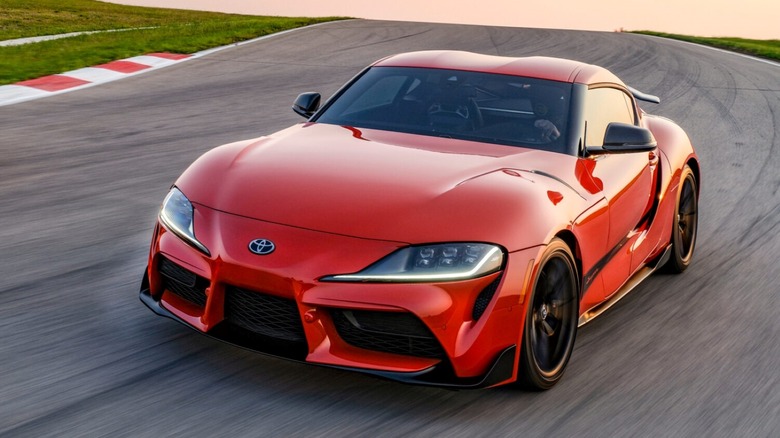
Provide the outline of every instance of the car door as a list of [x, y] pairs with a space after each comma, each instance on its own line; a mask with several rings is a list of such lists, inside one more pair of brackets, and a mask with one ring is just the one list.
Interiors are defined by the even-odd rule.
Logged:
[[[654, 169], [657, 162], [656, 154], [651, 155], [646, 152], [633, 152], [631, 153], [611, 153], [595, 154], [583, 159], [594, 161], [587, 166], [592, 170], [592, 177], [602, 189], [608, 203], [609, 217], [609, 231], [606, 240], [605, 266], [603, 272], [605, 295], [609, 296], [623, 284], [631, 273], [631, 247], [626, 244], [652, 203]], [[607, 126], [613, 122], [637, 124], [638, 120], [633, 99], [623, 90], [619, 88], [601, 86], [588, 89], [585, 95], [584, 113], [586, 122], [585, 142], [586, 146], [602, 146]]]

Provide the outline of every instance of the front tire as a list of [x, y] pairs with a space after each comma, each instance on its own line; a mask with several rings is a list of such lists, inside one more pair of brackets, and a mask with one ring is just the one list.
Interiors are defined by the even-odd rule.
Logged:
[[690, 167], [686, 165], [682, 171], [673, 220], [672, 234], [671, 238], [672, 250], [671, 256], [663, 269], [670, 273], [680, 273], [687, 269], [691, 262], [694, 250], [698, 225], [698, 192], [696, 179]]
[[570, 249], [562, 240], [555, 238], [547, 247], [540, 261], [532, 292], [529, 296], [523, 335], [518, 382], [524, 388], [534, 390], [546, 390], [555, 385], [561, 378], [573, 350], [577, 327], [579, 303], [577, 268]]

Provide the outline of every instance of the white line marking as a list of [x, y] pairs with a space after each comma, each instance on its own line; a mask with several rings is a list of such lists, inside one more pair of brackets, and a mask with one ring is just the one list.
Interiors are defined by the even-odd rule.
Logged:
[[642, 35], [648, 37], [655, 38], [678, 43], [682, 43], [691, 45], [703, 48], [737, 56], [771, 65], [776, 67], [780, 67], [780, 63], [770, 60], [740, 53], [719, 48], [702, 44], [670, 38], [662, 37], [653, 35], [639, 34], [634, 35]]
[[10, 46], [14, 46], [58, 39], [91, 34], [111, 32], [119, 32], [136, 30], [154, 29], [158, 27], [143, 27], [139, 28], [116, 29], [93, 31], [72, 32], [61, 34], [30, 37], [22, 38], [0, 41], [0, 47]]
[[204, 50], [193, 54], [192, 58], [200, 57], [226, 49], [253, 43], [267, 39], [283, 35], [304, 29], [308, 29], [334, 23], [340, 23], [350, 21], [354, 21], [355, 19], [343, 20], [319, 23], [301, 27], [290, 29], [283, 31], [266, 35], [232, 44]]

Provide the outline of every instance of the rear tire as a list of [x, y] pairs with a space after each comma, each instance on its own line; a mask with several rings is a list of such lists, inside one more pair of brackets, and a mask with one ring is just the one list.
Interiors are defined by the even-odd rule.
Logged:
[[573, 350], [578, 321], [579, 301], [577, 269], [570, 249], [562, 240], [555, 238], [547, 247], [540, 261], [532, 292], [529, 294], [523, 334], [518, 383], [523, 388], [533, 390], [546, 390], [555, 385], [561, 378]]
[[665, 272], [677, 274], [683, 272], [690, 264], [693, 256], [698, 226], [698, 191], [695, 177], [690, 167], [686, 165], [682, 171], [673, 220], [672, 234], [671, 238], [672, 250], [670, 258], [664, 267]]

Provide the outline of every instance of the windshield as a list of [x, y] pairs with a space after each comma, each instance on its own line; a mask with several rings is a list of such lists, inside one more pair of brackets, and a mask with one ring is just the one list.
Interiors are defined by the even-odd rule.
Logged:
[[314, 121], [345, 126], [393, 131], [559, 151], [564, 150], [572, 84], [508, 75], [439, 69], [394, 67], [373, 67], [328, 105]]

